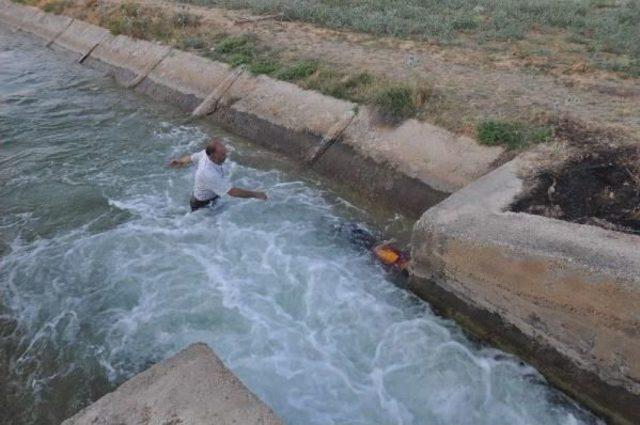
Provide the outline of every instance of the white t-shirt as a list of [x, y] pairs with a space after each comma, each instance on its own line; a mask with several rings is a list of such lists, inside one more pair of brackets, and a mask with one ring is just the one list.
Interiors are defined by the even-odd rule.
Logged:
[[197, 200], [204, 201], [209, 200], [217, 196], [225, 195], [232, 187], [229, 177], [229, 169], [224, 165], [219, 165], [212, 162], [207, 156], [205, 150], [192, 154], [191, 159], [196, 168], [194, 186], [194, 195]]

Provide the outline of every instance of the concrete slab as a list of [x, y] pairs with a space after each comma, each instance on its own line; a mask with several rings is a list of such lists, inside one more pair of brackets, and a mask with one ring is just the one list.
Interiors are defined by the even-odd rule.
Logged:
[[15, 28], [21, 28], [29, 23], [33, 17], [42, 13], [40, 10], [34, 7], [19, 5], [7, 0], [0, 0], [0, 20]]
[[219, 108], [213, 117], [236, 132], [257, 142], [301, 160], [310, 159], [324, 137], [330, 134], [334, 125], [342, 120], [347, 113], [355, 108], [355, 104], [326, 96], [316, 92], [302, 89], [292, 84], [262, 76], [254, 77], [247, 73], [239, 76], [224, 94], [219, 103]]
[[170, 102], [177, 105], [187, 112], [191, 112], [233, 72], [228, 65], [218, 62], [214, 62], [193, 54], [174, 50], [152, 70], [137, 89], [159, 100]]
[[32, 33], [46, 41], [47, 43], [53, 40], [69, 27], [73, 20], [72, 18], [66, 16], [51, 14], [40, 11], [32, 16], [26, 21], [22, 23], [21, 28]]
[[385, 162], [406, 174], [423, 182], [438, 191], [450, 193], [463, 187], [492, 169], [492, 165], [504, 151], [501, 147], [489, 147], [480, 145], [468, 137], [456, 135], [442, 128], [412, 119], [407, 120], [396, 126], [385, 126], [374, 124], [375, 120], [370, 108], [360, 107], [358, 115], [344, 132], [341, 142], [349, 145], [363, 155], [371, 158], [378, 162]]
[[147, 76], [157, 83], [176, 90], [186, 94], [192, 94], [201, 98], [205, 98], [209, 94], [231, 74], [231, 68], [227, 65], [220, 62], [215, 62], [191, 53], [174, 50]]
[[81, 58], [85, 56], [101, 42], [107, 43], [113, 37], [109, 30], [80, 20], [74, 20], [68, 28], [55, 40], [55, 44], [67, 50], [79, 53]]
[[[578, 399], [622, 423], [633, 417], [640, 418], [640, 237], [538, 216], [510, 212], [509, 207], [524, 188], [520, 171], [531, 167], [523, 155], [461, 190], [425, 213], [415, 226], [412, 241], [413, 289], [429, 298], [428, 289], [433, 283], [465, 303], [481, 311], [498, 314], [507, 327], [511, 326], [528, 337], [529, 345], [534, 341], [555, 351], [565, 361], [550, 364], [540, 357], [530, 359], [534, 365], [550, 376], [564, 375], [563, 382], [556, 382]], [[590, 374], [597, 378], [588, 385], [581, 381]], [[566, 367], [575, 367], [575, 372], [566, 373]]]
[[272, 410], [248, 390], [224, 365], [208, 346], [202, 343], [192, 345], [169, 359], [156, 365], [128, 380], [112, 393], [106, 395], [74, 416], [64, 421], [62, 425], [163, 425], [170, 424], [193, 425], [221, 425], [226, 424], [259, 425], [282, 425], [283, 423]]
[[132, 38], [123, 35], [119, 35], [115, 37], [99, 44], [91, 54], [91, 58], [112, 67], [116, 79], [120, 84], [129, 85], [142, 75], [147, 75], [170, 51], [170, 47], [160, 44]]

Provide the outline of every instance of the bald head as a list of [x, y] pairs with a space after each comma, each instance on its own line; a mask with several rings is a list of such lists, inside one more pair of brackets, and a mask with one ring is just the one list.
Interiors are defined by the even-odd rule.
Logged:
[[227, 154], [227, 149], [219, 138], [215, 137], [210, 140], [205, 149], [206, 154], [211, 161], [219, 165], [221, 165], [226, 160]]

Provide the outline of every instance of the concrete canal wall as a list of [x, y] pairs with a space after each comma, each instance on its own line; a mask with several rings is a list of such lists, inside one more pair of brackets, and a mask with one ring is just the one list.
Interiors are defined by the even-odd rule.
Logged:
[[518, 354], [538, 368], [553, 383], [615, 423], [640, 424], [640, 237], [595, 227], [509, 211], [511, 205], [523, 191], [522, 170], [532, 167], [524, 154], [454, 194], [424, 214], [414, 228], [412, 246], [413, 266], [412, 289], [439, 309], [460, 321], [481, 337]]
[[43, 39], [43, 44], [73, 52], [79, 62], [105, 70], [121, 84], [159, 100], [175, 104], [193, 117], [208, 117], [233, 132], [289, 156], [336, 181], [350, 186], [368, 200], [420, 218], [414, 229], [412, 245], [413, 265], [411, 283], [412, 290], [477, 335], [526, 359], [542, 371], [551, 382], [616, 424], [640, 424], [640, 238], [594, 227], [506, 211], [524, 187], [519, 172], [526, 160], [524, 155], [488, 174], [502, 153], [501, 148], [482, 147], [469, 139], [412, 119], [393, 127], [376, 124], [375, 113], [366, 107], [330, 97], [264, 76], [259, 76], [156, 43], [111, 35], [106, 29], [66, 17], [47, 14], [39, 10], [0, 0], [0, 22], [13, 28], [28, 31]]

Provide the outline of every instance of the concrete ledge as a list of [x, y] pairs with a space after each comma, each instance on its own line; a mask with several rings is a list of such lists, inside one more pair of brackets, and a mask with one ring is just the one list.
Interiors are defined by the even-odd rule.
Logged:
[[47, 42], [47, 45], [60, 35], [64, 31], [69, 27], [73, 20], [72, 18], [65, 16], [51, 14], [39, 11], [22, 22], [20, 28], [26, 31], [30, 32], [43, 39]]
[[[369, 204], [393, 210], [402, 210], [407, 216], [418, 218], [426, 208], [436, 204], [449, 196], [448, 192], [438, 191], [416, 178], [410, 177], [398, 167], [385, 162], [379, 162], [368, 156], [364, 156], [349, 144], [343, 143], [338, 140], [313, 164], [313, 168], [322, 174], [332, 176], [335, 180], [349, 184], [356, 182], [363, 182], [358, 189], [358, 195], [364, 198]], [[385, 196], [379, 196], [382, 192]]]
[[15, 28], [22, 28], [26, 25], [28, 26], [32, 18], [42, 13], [40, 10], [34, 7], [19, 5], [9, 1], [0, 1], [0, 20], [5, 23]]
[[[527, 160], [521, 156], [466, 187], [424, 214], [414, 228], [412, 244], [413, 270], [413, 289], [429, 300], [434, 284], [475, 310], [499, 315], [506, 328], [512, 327], [532, 341], [557, 353], [560, 361], [550, 364], [543, 358], [531, 356], [526, 347], [517, 350], [557, 384], [588, 405], [621, 423], [634, 423], [632, 418], [640, 418], [640, 269], [640, 237], [608, 231], [601, 228], [506, 211], [524, 186], [518, 172], [528, 167]], [[582, 380], [589, 375], [594, 376], [589, 386], [582, 385]], [[476, 325], [482, 327], [480, 317], [469, 317]], [[567, 376], [566, 369], [572, 367], [576, 371]], [[619, 394], [614, 400], [610, 394]]]
[[67, 50], [79, 53], [81, 59], [87, 55], [101, 43], [106, 43], [113, 37], [107, 29], [78, 20], [74, 20], [68, 28], [55, 40], [55, 44]]
[[190, 113], [233, 72], [230, 67], [225, 64], [208, 60], [193, 54], [174, 50], [154, 68], [137, 89], [159, 100], [173, 103]]
[[[239, 76], [224, 94], [220, 101], [219, 111], [213, 116], [242, 135], [250, 138], [300, 160], [309, 160], [324, 137], [328, 137], [334, 125], [355, 108], [355, 104], [323, 95], [316, 92], [302, 89], [290, 83], [275, 80], [265, 76], [254, 77], [246, 73]], [[246, 128], [252, 118], [256, 125]]]
[[358, 114], [346, 129], [341, 141], [352, 147], [361, 155], [369, 157], [379, 163], [386, 162], [408, 176], [423, 182], [435, 190], [445, 193], [451, 193], [465, 186], [492, 169], [492, 165], [503, 152], [503, 148], [482, 146], [468, 137], [458, 136], [444, 129], [413, 119], [406, 120], [397, 127], [389, 127], [373, 124], [375, 119], [370, 109], [361, 107]]
[[92, 62], [99, 61], [112, 67], [115, 79], [121, 84], [127, 86], [133, 85], [137, 78], [144, 77], [154, 69], [170, 52], [171, 48], [163, 45], [142, 40], [134, 39], [123, 35], [119, 35], [113, 38], [99, 44], [91, 54]]
[[167, 360], [158, 364], [128, 380], [113, 392], [106, 395], [74, 416], [64, 421], [62, 425], [109, 425], [113, 424], [126, 425], [151, 424], [212, 425], [224, 424], [263, 425], [282, 425], [282, 422], [273, 411], [247, 389], [238, 378], [232, 374], [206, 344], [194, 344]]

